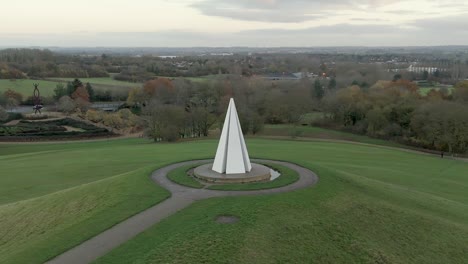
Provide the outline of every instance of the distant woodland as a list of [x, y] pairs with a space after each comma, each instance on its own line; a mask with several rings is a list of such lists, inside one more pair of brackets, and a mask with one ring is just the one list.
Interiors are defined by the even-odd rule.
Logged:
[[[57, 84], [52, 97], [42, 99], [55, 105], [59, 111], [70, 113], [78, 112], [82, 118], [118, 128], [129, 126], [142, 128], [147, 136], [157, 141], [174, 141], [182, 138], [207, 136], [211, 130], [221, 126], [229, 98], [235, 98], [244, 133], [256, 134], [260, 132], [265, 124], [289, 124], [294, 126], [311, 125], [325, 127], [398, 142], [412, 146], [453, 153], [465, 153], [468, 149], [468, 63], [464, 54], [359, 54], [246, 54], [163, 57], [152, 55], [131, 56], [102, 54], [90, 56], [54, 53], [47, 50], [10, 49], [0, 51], [0, 79], [36, 79], [66, 77], [76, 79], [65, 84]], [[126, 102], [122, 110], [114, 114], [106, 114], [92, 109], [90, 103], [96, 101], [113, 101], [112, 96], [103, 97], [88, 83], [82, 83], [79, 78], [100, 77], [136, 83], [118, 99]], [[13, 90], [8, 90], [0, 96], [0, 104], [4, 109], [24, 103], [29, 100]]]

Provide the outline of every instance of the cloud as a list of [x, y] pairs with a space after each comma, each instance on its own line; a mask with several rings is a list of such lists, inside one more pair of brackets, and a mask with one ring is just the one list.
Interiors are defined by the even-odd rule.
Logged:
[[453, 32], [457, 32], [461, 33], [462, 32], [466, 34], [468, 31], [468, 13], [460, 15], [434, 18], [422, 19], [414, 21], [410, 25], [429, 32], [437, 32], [442, 34], [438, 36], [443, 38], [446, 33]]
[[[123, 46], [146, 47], [177, 47], [210, 46], [226, 47], [231, 46], [271, 47], [288, 46], [349, 46], [358, 45], [363, 46], [382, 45], [386, 44], [391, 45], [396, 45], [397, 43], [390, 41], [401, 33], [400, 28], [394, 26], [337, 24], [333, 25], [307, 28], [298, 30], [278, 29], [248, 30], [235, 33], [212, 33], [188, 31], [131, 32], [106, 32], [95, 34], [82, 34], [78, 39], [75, 35], [63, 36], [49, 36], [53, 39], [53, 46], [88, 46], [92, 43], [94, 44], [90, 46]], [[29, 39], [24, 39], [25, 44], [29, 42]]]
[[308, 28], [304, 29], [294, 30], [278, 29], [274, 29], [252, 30], [239, 32], [238, 35], [245, 36], [257, 36], [261, 35], [284, 36], [304, 36], [311, 35], [309, 36], [328, 35], [342, 35], [348, 37], [351, 35], [355, 37], [359, 37], [359, 35], [380, 34], [396, 33], [401, 32], [402, 29], [399, 27], [391, 25], [385, 25], [367, 24], [363, 25], [347, 24], [335, 24], [337, 25], [332, 25], [313, 27]]
[[312, 20], [322, 16], [323, 15], [316, 12], [308, 13], [309, 11], [313, 11], [318, 5], [313, 2], [298, 0], [292, 0], [288, 5], [286, 1], [272, 0], [256, 0], [252, 1], [244, 0], [233, 1], [225, 0], [206, 0], [201, 2], [193, 4], [192, 7], [197, 8], [203, 15], [227, 18], [238, 20], [255, 21], [268, 22], [297, 23]]
[[219, 47], [240, 46], [263, 47], [287, 47], [340, 46], [420, 46], [443, 45], [466, 45], [468, 41], [468, 29], [463, 26], [468, 24], [468, 16], [461, 15], [438, 18], [416, 20], [404, 26], [378, 23], [353, 23], [345, 23], [296, 29], [288, 29], [272, 28], [253, 30], [246, 30], [233, 33], [214, 33], [186, 30], [171, 30], [151, 32], [113, 32], [91, 33], [83, 32], [79, 34], [74, 33], [59, 35], [0, 34], [3, 44], [29, 45], [32, 44], [46, 46], [73, 46], [146, 47]]
[[205, 15], [228, 18], [238, 20], [283, 23], [298, 23], [312, 20], [326, 16], [329, 13], [339, 10], [343, 10], [369, 8], [373, 8], [387, 5], [396, 2], [393, 0], [330, 0], [326, 1], [322, 0], [238, 0], [234, 1], [228, 0], [205, 0], [191, 5]]

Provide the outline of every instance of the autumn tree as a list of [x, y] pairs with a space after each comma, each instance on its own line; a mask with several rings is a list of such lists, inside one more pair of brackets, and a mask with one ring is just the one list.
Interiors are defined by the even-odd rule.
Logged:
[[468, 81], [461, 81], [456, 84], [454, 88], [453, 95], [454, 99], [461, 102], [468, 102]]
[[146, 123], [145, 135], [152, 139], [156, 142], [161, 141], [174, 141], [178, 140], [183, 132], [184, 128], [184, 112], [183, 108], [177, 106], [161, 104], [159, 101], [153, 100], [148, 103], [143, 109], [143, 118], [145, 119]]
[[8, 99], [14, 99], [18, 104], [22, 102], [23, 100], [23, 95], [20, 93], [10, 89], [7, 89], [4, 93], [4, 97]]
[[176, 98], [176, 94], [175, 88], [171, 80], [164, 78], [158, 78], [146, 82], [143, 87], [144, 92], [149, 98], [153, 98], [158, 100], [164, 104], [170, 104], [175, 102]]
[[106, 113], [108, 114], [103, 114], [102, 119], [103, 124], [114, 129], [119, 129], [123, 128], [124, 124], [124, 123], [121, 117], [116, 113]]
[[103, 114], [102, 112], [91, 109], [89, 109], [86, 113], [85, 118], [86, 116], [86, 119], [95, 123], [101, 122], [103, 119]]
[[365, 115], [369, 108], [369, 106], [366, 100], [366, 94], [361, 90], [359, 86], [352, 86], [347, 88], [339, 90], [335, 93], [328, 94], [324, 99], [325, 110], [330, 113], [335, 120], [340, 120], [344, 126], [353, 126], [359, 121], [363, 119]]
[[380, 107], [376, 107], [367, 112], [366, 116], [368, 124], [367, 132], [371, 135], [377, 135], [381, 134], [383, 129], [389, 125], [389, 121], [387, 118], [386, 112]]
[[245, 134], [250, 133], [254, 135], [258, 133], [263, 130], [264, 126], [264, 118], [261, 116], [254, 110], [250, 108], [245, 108], [240, 111], [239, 112], [239, 117], [243, 133]]
[[72, 93], [71, 98], [75, 100], [80, 99], [86, 102], [89, 102], [89, 94], [86, 88], [82, 86], [78, 86], [80, 87], [77, 87], [73, 94]]
[[399, 79], [391, 82], [387, 82], [385, 88], [388, 89], [398, 90], [403, 93], [410, 93], [417, 94], [419, 90], [419, 88], [417, 84], [411, 81], [403, 79]]
[[134, 107], [134, 106], [138, 106], [145, 102], [148, 98], [145, 94], [141, 88], [135, 87], [136, 88], [132, 88], [129, 90], [126, 102], [127, 105]]
[[464, 153], [468, 150], [468, 114], [468, 105], [445, 101], [439, 101], [421, 105], [415, 112], [411, 120], [411, 127], [415, 132], [417, 138], [438, 149], [444, 151]]

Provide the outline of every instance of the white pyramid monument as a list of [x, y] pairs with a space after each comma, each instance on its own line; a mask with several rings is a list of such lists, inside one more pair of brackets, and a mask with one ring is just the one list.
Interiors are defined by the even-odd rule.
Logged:
[[252, 168], [240, 124], [234, 100], [231, 97], [222, 131], [215, 158], [212, 170], [219, 173], [232, 174], [239, 174], [249, 172], [253, 169]]

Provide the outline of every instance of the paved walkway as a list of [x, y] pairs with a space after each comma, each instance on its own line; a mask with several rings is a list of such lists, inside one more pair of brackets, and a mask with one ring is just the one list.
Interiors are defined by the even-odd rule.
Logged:
[[189, 161], [170, 165], [157, 170], [151, 176], [152, 180], [157, 184], [167, 189], [172, 193], [171, 197], [160, 203], [120, 223], [92, 238], [58, 256], [47, 263], [76, 264], [89, 263], [105, 254], [144, 231], [165, 218], [188, 206], [196, 201], [214, 197], [256, 195], [280, 193], [287, 192], [308, 187], [317, 183], [318, 177], [311, 171], [307, 169], [291, 163], [279, 161], [255, 160], [258, 162], [265, 162], [282, 165], [290, 168], [296, 171], [300, 176], [299, 180], [292, 184], [280, 188], [251, 191], [221, 191], [202, 189], [196, 189], [183, 186], [174, 183], [166, 177], [167, 173], [172, 170], [182, 166], [204, 162], [209, 162], [213, 160]]

